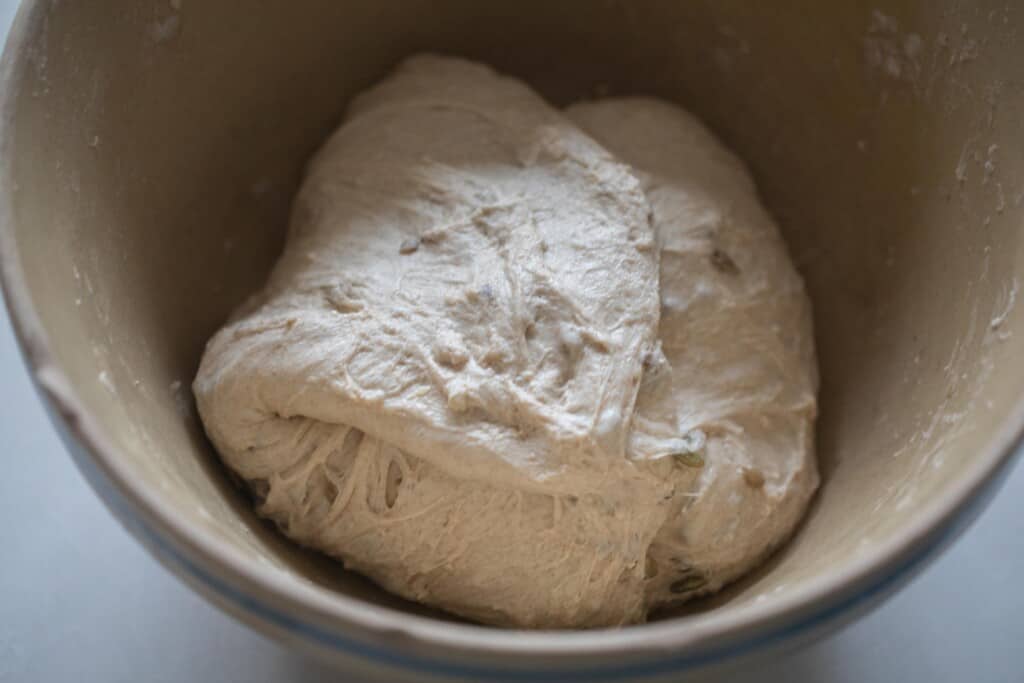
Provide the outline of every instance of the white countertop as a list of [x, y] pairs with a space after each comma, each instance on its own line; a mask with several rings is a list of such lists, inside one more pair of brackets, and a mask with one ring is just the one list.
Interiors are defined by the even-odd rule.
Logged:
[[[72, 464], [29, 383], [4, 312], [0, 316], [0, 451], [5, 462], [0, 490], [0, 683], [83, 681], [138, 683], [316, 681], [344, 680], [315, 663], [309, 662], [266, 640], [204, 602], [146, 554], [104, 508]], [[1018, 466], [988, 511], [951, 549], [914, 582], [872, 614], [834, 636], [800, 652], [731, 676], [730, 681], [845, 682], [1021, 682], [1024, 676], [1024, 469]], [[6, 33], [16, 1], [0, 0], [0, 35]]]

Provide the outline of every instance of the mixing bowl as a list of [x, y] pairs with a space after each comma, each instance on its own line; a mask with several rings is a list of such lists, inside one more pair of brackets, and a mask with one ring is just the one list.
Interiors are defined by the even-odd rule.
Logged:
[[[1024, 11], [1011, 3], [658, 1], [272, 0], [265, 2], [111, 0], [99, 3], [35, 1], [22, 7], [4, 55], [0, 180], [3, 286], [32, 376], [82, 471], [113, 512], [153, 554], [203, 595], [256, 628], [350, 669], [407, 677], [569, 680], [663, 676], [808, 640], [878, 602], [972, 520], [1005, 472], [1024, 428], [1024, 313], [1017, 301], [1024, 272], [1024, 55], [1018, 38]], [[390, 596], [335, 564], [293, 546], [256, 518], [215, 457], [194, 412], [189, 389], [205, 341], [265, 276], [281, 246], [292, 196], [307, 158], [341, 118], [350, 96], [382, 77], [402, 57], [422, 49], [468, 56], [524, 78], [557, 104], [605, 94], [645, 93], [668, 98], [695, 111], [750, 164], [765, 202], [778, 218], [813, 300], [822, 379], [818, 448], [824, 484], [799, 534], [762, 569], [722, 594], [639, 627], [582, 632], [516, 632], [465, 624]]]

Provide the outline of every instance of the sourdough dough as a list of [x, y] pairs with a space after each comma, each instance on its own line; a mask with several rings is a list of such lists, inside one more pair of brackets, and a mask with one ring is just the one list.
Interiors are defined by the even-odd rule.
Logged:
[[329, 553], [393, 592], [482, 622], [521, 627], [593, 627], [642, 621], [650, 610], [717, 589], [755, 564], [792, 531], [817, 483], [812, 444], [816, 381], [808, 301], [774, 226], [741, 164], [687, 113], [659, 101], [635, 99], [580, 104], [563, 115], [521, 83], [465, 60], [419, 55], [355, 101], [345, 122], [313, 159], [296, 203], [286, 249], [267, 284], [209, 343], [193, 388], [206, 430], [226, 463], [250, 486], [262, 513], [298, 542]]

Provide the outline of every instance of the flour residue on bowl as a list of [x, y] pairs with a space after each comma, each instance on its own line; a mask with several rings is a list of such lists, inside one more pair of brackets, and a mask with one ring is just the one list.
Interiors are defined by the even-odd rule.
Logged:
[[907, 81], [912, 83], [918, 80], [922, 69], [920, 60], [924, 52], [925, 42], [919, 34], [901, 31], [899, 21], [894, 17], [886, 14], [876, 8], [871, 14], [867, 31], [864, 41], [864, 50], [865, 60], [868, 66], [890, 79]]
[[182, 4], [181, 0], [172, 0], [167, 4], [171, 12], [163, 16], [158, 18], [150, 25], [149, 30], [150, 37], [155, 44], [163, 44], [171, 42], [178, 37], [182, 29], [182, 13], [181, 15]]
[[[995, 364], [992, 358], [996, 345], [1010, 340], [1011, 333], [1005, 329], [1006, 323], [1015, 310], [1019, 289], [1019, 281], [1015, 276], [1004, 287], [988, 313], [984, 313], [978, 303], [974, 304], [963, 335], [957, 338], [943, 370], [946, 380], [946, 391], [938, 406], [927, 413], [905, 443], [893, 453], [892, 457], [898, 458], [909, 452], [924, 451], [925, 455], [918, 459], [908, 475], [892, 483], [885, 494], [876, 501], [873, 510], [878, 513], [890, 500], [895, 499], [895, 510], [902, 510], [918, 501], [919, 486], [927, 470], [941, 469], [944, 465], [952, 444], [976, 428], [967, 418], [983, 399], [985, 408], [989, 410], [995, 408], [992, 400], [986, 397], [985, 390], [995, 370]], [[919, 364], [919, 357], [915, 357], [915, 365]]]
[[[1015, 315], [1019, 284], [1016, 278], [994, 284], [997, 250], [993, 235], [997, 218], [1003, 215], [1011, 200], [1005, 189], [1010, 180], [1000, 163], [1004, 152], [993, 133], [1004, 86], [997, 78], [986, 75], [970, 64], [983, 57], [986, 40], [975, 40], [968, 22], [956, 22], [957, 29], [926, 38], [924, 31], [910, 31], [895, 18], [876, 10], [869, 18], [864, 44], [865, 61], [872, 73], [881, 77], [876, 81], [881, 108], [894, 106], [892, 83], [904, 83], [910, 96], [900, 101], [900, 107], [925, 107], [938, 111], [938, 126], [956, 126], [960, 137], [951, 139], [957, 153], [944, 181], [941, 172], [931, 184], [913, 184], [908, 200], [922, 203], [925, 196], [945, 196], [952, 204], [962, 231], [986, 231], [981, 245], [973, 254], [978, 266], [962, 294], [967, 303], [963, 322], [940, 367], [942, 380], [927, 391], [938, 398], [918, 407], [909, 430], [898, 429], [893, 435], [899, 445], [892, 452], [892, 458], [913, 457], [913, 463], [905, 474], [889, 481], [885, 493], [873, 504], [874, 512], [901, 510], [918, 503], [934, 480], [927, 473], [942, 469], [967, 434], [979, 429], [978, 408], [993, 409], [995, 405], [986, 393], [994, 376], [999, 345], [1011, 338], [1009, 319]], [[931, 374], [919, 350], [905, 364], [904, 384], [917, 387]]]

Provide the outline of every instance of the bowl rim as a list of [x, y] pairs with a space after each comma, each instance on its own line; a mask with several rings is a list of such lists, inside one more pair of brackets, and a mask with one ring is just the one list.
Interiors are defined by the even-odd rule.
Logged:
[[155, 539], [210, 576], [217, 577], [256, 601], [304, 623], [403, 651], [441, 651], [455, 651], [471, 657], [533, 656], [543, 658], [592, 657], [597, 659], [691, 653], [721, 648], [724, 644], [750, 639], [842, 603], [867, 586], [878, 585], [925, 554], [936, 533], [950, 524], [1007, 466], [1024, 441], [1024, 391], [975, 458], [941, 496], [923, 501], [917, 514], [901, 529], [869, 548], [839, 570], [807, 580], [776, 599], [688, 617], [614, 629], [579, 631], [539, 631], [507, 630], [437, 620], [370, 603], [314, 585], [284, 578], [277, 569], [248, 561], [206, 528], [186, 526], [175, 512], [175, 507], [156, 492], [139, 485], [128, 462], [99, 426], [59, 365], [37, 313], [19, 259], [13, 207], [20, 191], [13, 178], [13, 154], [18, 84], [26, 73], [29, 41], [38, 36], [50, 4], [41, 0], [26, 0], [20, 7], [9, 34], [0, 65], [0, 279], [11, 321], [31, 376], [54, 415], [113, 491], [150, 527]]

